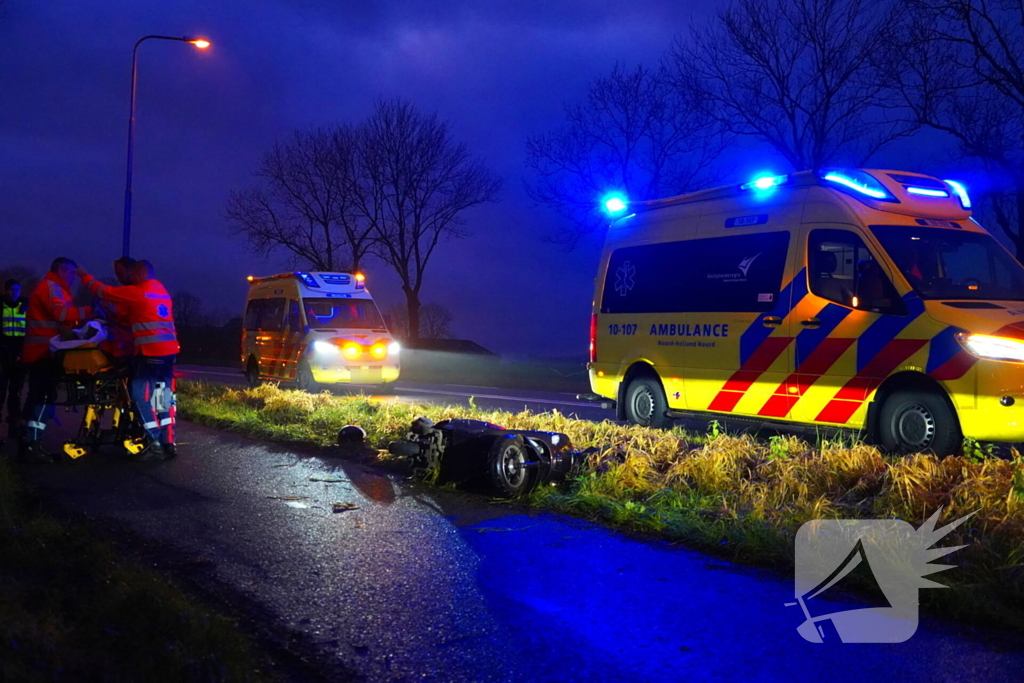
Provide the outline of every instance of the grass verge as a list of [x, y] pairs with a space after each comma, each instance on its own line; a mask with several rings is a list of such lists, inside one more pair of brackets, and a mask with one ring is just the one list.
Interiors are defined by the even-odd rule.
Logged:
[[233, 681], [270, 680], [260, 670], [260, 662], [232, 619], [212, 613], [155, 573], [138, 568], [123, 558], [112, 546], [99, 540], [84, 526], [64, 523], [43, 511], [40, 503], [25, 489], [12, 464], [0, 457], [0, 681], [55, 680], [132, 681]]
[[218, 385], [182, 382], [178, 396], [180, 414], [187, 419], [278, 442], [330, 446], [340, 426], [356, 423], [365, 429], [372, 444], [381, 447], [405, 434], [412, 419], [424, 414], [437, 421], [457, 417], [483, 419], [512, 429], [541, 429], [567, 433], [577, 448], [599, 448], [572, 480], [561, 487], [545, 487], [531, 495], [531, 504], [686, 543], [744, 563], [786, 568], [792, 565], [795, 533], [806, 520], [830, 518], [899, 518], [918, 526], [941, 506], [942, 524], [974, 512], [974, 516], [939, 543], [944, 546], [968, 545], [950, 558], [956, 569], [930, 577], [954, 589], [922, 591], [922, 603], [954, 617], [996, 620], [1001, 626], [1024, 632], [1024, 460], [1015, 450], [1011, 459], [950, 457], [942, 460], [924, 454], [888, 459], [875, 448], [846, 439], [811, 444], [796, 437], [776, 436], [767, 440], [721, 433], [697, 434], [678, 429], [666, 431], [572, 419], [557, 413], [513, 413], [371, 402], [365, 398], [307, 394], [267, 385], [254, 389], [237, 390]]

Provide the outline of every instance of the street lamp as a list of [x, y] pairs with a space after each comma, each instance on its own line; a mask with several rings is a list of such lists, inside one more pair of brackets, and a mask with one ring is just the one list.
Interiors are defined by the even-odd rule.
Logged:
[[200, 49], [210, 48], [211, 43], [203, 38], [185, 36], [179, 37], [156, 35], [148, 35], [141, 38], [134, 45], [132, 61], [130, 110], [128, 136], [127, 169], [123, 232], [123, 256], [128, 258], [130, 247], [130, 231], [132, 200], [132, 183], [133, 149], [135, 121], [136, 80], [137, 72], [137, 53], [140, 45], [145, 41], [151, 39], [168, 40], [189, 43]]

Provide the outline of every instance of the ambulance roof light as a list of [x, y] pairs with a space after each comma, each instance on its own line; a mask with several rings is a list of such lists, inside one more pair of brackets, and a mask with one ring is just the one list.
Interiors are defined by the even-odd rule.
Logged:
[[906, 191], [910, 194], [922, 196], [946, 198], [950, 196], [948, 192], [944, 190], [928, 188], [914, 187], [907, 187]]
[[971, 201], [965, 187], [959, 182], [948, 179], [944, 181], [951, 187], [958, 198], [961, 204], [964, 209], [971, 209]]
[[879, 181], [868, 173], [860, 170], [852, 169], [839, 169], [831, 168], [820, 171], [821, 179], [852, 192], [856, 196], [860, 196], [882, 201], [898, 203], [898, 199]]
[[251, 275], [250, 275], [246, 278], [248, 282], [252, 283], [255, 279], [255, 277]]
[[320, 286], [312, 275], [308, 273], [296, 271], [293, 275], [300, 280], [304, 284], [308, 287], [313, 288], [320, 288]]
[[747, 183], [740, 186], [740, 190], [745, 191], [749, 190], [766, 191], [772, 190], [778, 186], [788, 182], [788, 175], [759, 175]]
[[605, 197], [602, 203], [605, 211], [610, 215], [614, 216], [625, 212], [628, 207], [628, 201], [624, 196], [618, 193], [613, 193]]
[[356, 289], [365, 289], [365, 275], [361, 273], [355, 273], [355, 279], [356, 283], [355, 285]]

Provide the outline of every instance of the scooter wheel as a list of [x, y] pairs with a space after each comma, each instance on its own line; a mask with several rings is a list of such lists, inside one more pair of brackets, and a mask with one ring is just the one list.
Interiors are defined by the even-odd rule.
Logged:
[[528, 465], [531, 460], [529, 452], [523, 438], [518, 435], [506, 435], [495, 440], [488, 453], [487, 466], [488, 475], [491, 483], [501, 494], [511, 498], [517, 497], [527, 492], [531, 487], [533, 475]]

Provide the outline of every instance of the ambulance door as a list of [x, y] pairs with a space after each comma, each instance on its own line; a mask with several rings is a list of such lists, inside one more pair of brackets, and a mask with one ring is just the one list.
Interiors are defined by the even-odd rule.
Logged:
[[790, 286], [795, 258], [794, 237], [790, 230], [782, 228], [702, 239], [691, 242], [690, 262], [694, 269], [691, 280], [694, 288], [685, 336], [687, 355], [684, 383], [688, 409], [756, 415], [772, 397], [773, 392], [788, 379], [792, 366], [792, 351], [784, 324], [790, 304]]
[[283, 379], [294, 380], [296, 375], [299, 357], [305, 350], [305, 338], [307, 333], [299, 300], [290, 297], [285, 304], [285, 324], [282, 336], [284, 341], [282, 356]]
[[260, 356], [260, 369], [262, 375], [277, 379], [284, 379], [283, 373], [282, 354], [284, 345], [282, 335], [284, 320], [285, 299], [281, 297], [275, 297], [264, 300], [259, 323], [259, 332], [257, 336], [257, 346]]
[[866, 412], [865, 400], [895, 368], [921, 347], [910, 348], [905, 340], [894, 339], [909, 322], [907, 306], [893, 286], [890, 269], [868, 245], [856, 226], [837, 224], [808, 224], [801, 230], [801, 244], [805, 254], [806, 293], [794, 306], [790, 321], [790, 334], [794, 337], [795, 369], [790, 388], [794, 401], [792, 417], [799, 421], [835, 423], [858, 427], [862, 425]]

